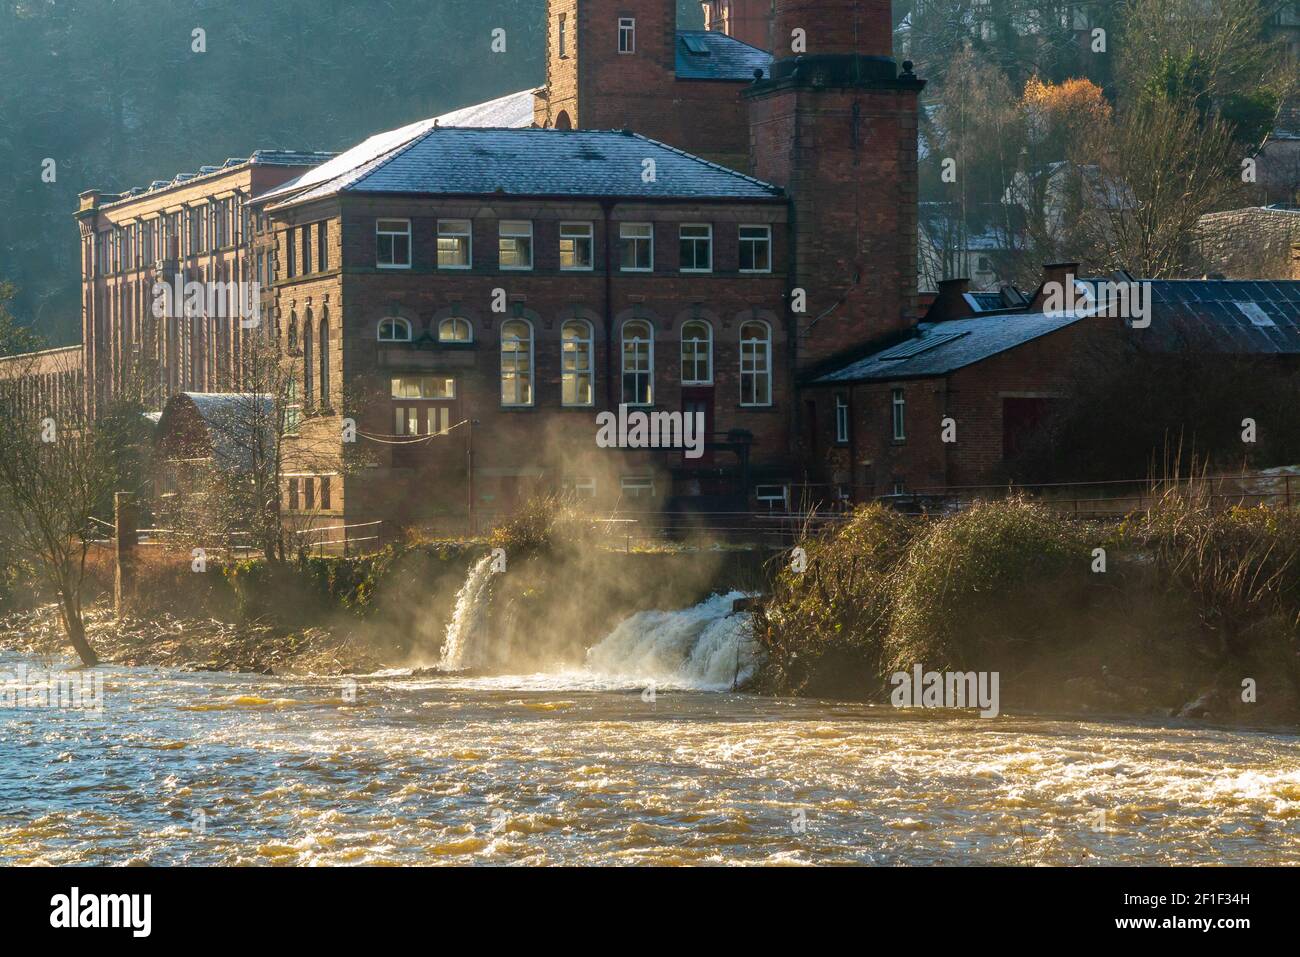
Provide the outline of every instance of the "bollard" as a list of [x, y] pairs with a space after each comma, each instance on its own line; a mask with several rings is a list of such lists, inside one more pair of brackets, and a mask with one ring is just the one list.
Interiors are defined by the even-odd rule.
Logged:
[[138, 536], [138, 522], [134, 497], [131, 493], [117, 492], [114, 497], [115, 517], [115, 578], [114, 595], [116, 616], [120, 618], [130, 611], [135, 596], [136, 582]]

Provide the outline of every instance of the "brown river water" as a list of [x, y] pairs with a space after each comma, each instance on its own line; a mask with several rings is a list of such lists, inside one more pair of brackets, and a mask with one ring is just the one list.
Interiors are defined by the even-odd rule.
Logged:
[[[310, 680], [104, 667], [103, 709], [0, 708], [0, 863], [7, 864], [1057, 864], [1300, 863], [1300, 738], [1290, 734], [1002, 715], [993, 719], [711, 691], [667, 681], [656, 689], [588, 668], [548, 674], [473, 679], [389, 673], [347, 680]], [[0, 655], [0, 678], [33, 660]]]

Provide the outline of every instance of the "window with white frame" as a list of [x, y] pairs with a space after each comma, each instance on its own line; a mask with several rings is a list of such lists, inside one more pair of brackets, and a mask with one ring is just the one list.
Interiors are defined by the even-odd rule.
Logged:
[[622, 327], [622, 403], [628, 405], [653, 405], [653, 337], [651, 324], [644, 320], [628, 320]]
[[789, 489], [786, 485], [757, 485], [755, 489], [755, 496], [759, 505], [770, 510], [788, 510]]
[[567, 29], [567, 14], [561, 12], [558, 16], [558, 55], [561, 59], [567, 57], [568, 36]]
[[437, 224], [437, 245], [438, 265], [439, 269], [469, 269], [472, 265], [472, 229], [470, 220], [439, 220]]
[[892, 436], [895, 441], [904, 441], [906, 437], [905, 420], [905, 401], [904, 390], [900, 388], [892, 389], [891, 407], [892, 411]]
[[699, 320], [692, 320], [683, 324], [681, 335], [681, 380], [683, 385], [712, 385], [711, 336], [711, 326], [706, 322]]
[[438, 328], [438, 341], [446, 343], [469, 343], [473, 341], [472, 327], [468, 320], [462, 317], [449, 317], [440, 322]]
[[531, 221], [501, 221], [499, 225], [499, 265], [502, 270], [530, 270], [533, 265], [533, 225]]
[[648, 272], [653, 270], [653, 225], [646, 223], [621, 223], [620, 228], [620, 240], [621, 270], [627, 272]]
[[708, 224], [682, 224], [680, 228], [680, 271], [685, 272], [708, 272], [712, 270], [712, 226]]
[[618, 20], [618, 53], [623, 54], [635, 53], [635, 39], [636, 23], [635, 18], [623, 17]]
[[381, 268], [409, 268], [411, 264], [410, 220], [395, 220], [381, 219], [376, 221], [376, 265]]
[[561, 479], [561, 491], [567, 496], [575, 498], [596, 498], [596, 480], [591, 477], [566, 477]]
[[644, 475], [642, 476], [622, 476], [620, 482], [622, 497], [626, 499], [652, 498], [655, 493], [655, 486], [652, 476]]
[[503, 323], [501, 331], [501, 402], [503, 406], [531, 406], [533, 402], [533, 352], [532, 327], [526, 320], [513, 319]]
[[771, 257], [771, 226], [741, 225], [739, 229], [739, 270], [743, 273], [770, 273], [772, 268]]
[[399, 317], [385, 317], [379, 321], [377, 339], [381, 342], [410, 342], [412, 338], [412, 329], [409, 321]]
[[838, 443], [844, 444], [849, 442], [849, 408], [847, 400], [844, 395], [838, 394], [835, 397], [835, 417], [836, 439]]
[[562, 270], [591, 270], [593, 266], [593, 227], [591, 223], [570, 223], [561, 223], [559, 248], [560, 256], [560, 266]]
[[771, 349], [770, 330], [766, 323], [757, 321], [748, 321], [741, 326], [740, 345], [740, 364], [741, 406], [763, 406], [771, 404]]
[[564, 322], [562, 329], [562, 404], [566, 406], [591, 406], [594, 400], [593, 379], [593, 341], [591, 325], [583, 320], [574, 319]]
[[391, 377], [391, 397], [397, 399], [449, 400], [455, 398], [455, 379], [444, 376], [422, 375], [405, 375]]

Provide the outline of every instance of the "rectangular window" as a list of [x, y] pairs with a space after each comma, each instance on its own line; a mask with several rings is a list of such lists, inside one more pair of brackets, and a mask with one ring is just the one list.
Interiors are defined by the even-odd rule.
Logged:
[[760, 485], [755, 487], [755, 496], [759, 505], [773, 511], [788, 509], [788, 487], [781, 485]]
[[299, 480], [296, 478], [288, 478], [288, 506], [290, 510], [297, 510], [299, 507]]
[[320, 479], [320, 507], [325, 510], [331, 509], [332, 505], [331, 496], [331, 476], [322, 476]]
[[835, 395], [835, 411], [836, 441], [842, 444], [849, 443], [849, 407], [844, 395]]
[[311, 225], [305, 225], [301, 227], [301, 239], [302, 271], [303, 275], [309, 275], [312, 271], [312, 260]]
[[290, 227], [284, 234], [285, 239], [286, 263], [286, 277], [293, 278], [296, 274], [296, 231]]
[[438, 268], [443, 269], [467, 269], [472, 267], [472, 237], [471, 222], [467, 220], [439, 220], [437, 226], [437, 238]]
[[562, 270], [591, 270], [593, 266], [593, 227], [591, 223], [561, 223], [560, 228], [560, 264]]
[[578, 498], [596, 498], [596, 480], [592, 478], [566, 477], [561, 480], [561, 490], [567, 495]]
[[455, 379], [444, 376], [396, 376], [391, 378], [391, 396], [395, 399], [449, 400], [455, 398]]
[[322, 272], [326, 271], [328, 267], [328, 222], [322, 222], [317, 225], [317, 269]]
[[746, 226], [742, 225], [739, 229], [739, 268], [741, 273], [771, 273], [771, 226]]
[[502, 270], [532, 270], [532, 221], [502, 221], [499, 226], [499, 265]]
[[377, 256], [376, 263], [379, 268], [409, 268], [411, 264], [410, 220], [377, 220], [376, 225]]
[[618, 53], [623, 54], [630, 54], [635, 52], [635, 37], [636, 23], [635, 18], [625, 17], [618, 20]]
[[680, 268], [682, 272], [709, 272], [712, 268], [712, 226], [705, 224], [685, 224], [680, 227]]
[[622, 223], [620, 227], [620, 240], [621, 270], [629, 272], [634, 271], [653, 271], [653, 228], [652, 224], [634, 223]]
[[651, 498], [656, 493], [652, 476], [623, 476], [620, 481], [622, 496], [629, 499]]
[[419, 417], [420, 409], [416, 406], [398, 406], [395, 410], [395, 434], [399, 436], [419, 435]]
[[906, 437], [905, 428], [905, 405], [904, 390], [900, 388], [892, 390], [892, 433], [894, 441], [904, 441]]
[[303, 478], [304, 504], [304, 508], [309, 511], [314, 509], [315, 505], [314, 492], [314, 480], [310, 477]]
[[567, 14], [562, 13], [558, 15], [558, 56], [564, 59], [567, 55]]

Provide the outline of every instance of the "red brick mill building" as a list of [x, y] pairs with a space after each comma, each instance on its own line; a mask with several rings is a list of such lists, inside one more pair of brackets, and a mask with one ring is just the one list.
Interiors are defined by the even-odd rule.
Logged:
[[[336, 157], [270, 153], [201, 173], [117, 196], [86, 194], [80, 219], [86, 240], [86, 351], [90, 395], [111, 395], [117, 358], [148, 349], [164, 393], [220, 391], [245, 331], [217, 319], [198, 329], [168, 319], [152, 332], [133, 286], [180, 263], [194, 279], [243, 277], [268, 283], [267, 324], [297, 374], [301, 443], [338, 446], [339, 468], [286, 476], [285, 505], [358, 522], [463, 524], [467, 511], [505, 511], [535, 492], [562, 489], [631, 507], [731, 508], [782, 503], [805, 476], [799, 380], [838, 355], [910, 327], [916, 314], [916, 111], [921, 82], [893, 61], [889, 2], [707, 3], [708, 31], [677, 31], [674, 0], [551, 0], [545, 85], [374, 137]], [[703, 457], [597, 448], [596, 414], [623, 404], [651, 411], [703, 413], [709, 438]], [[162, 222], [147, 254], [133, 228], [156, 214]], [[344, 423], [357, 425], [356, 463], [345, 467]], [[768, 36], [784, 37], [776, 54], [766, 50]]]
[[[270, 151], [119, 195], [83, 195], [86, 390], [95, 401], [111, 395], [127, 358], [143, 353], [157, 364], [160, 396], [226, 391], [236, 355], [249, 334], [274, 335], [296, 379], [295, 442], [334, 457], [284, 476], [284, 506], [332, 524], [383, 521], [386, 537], [410, 525], [458, 530], [542, 492], [567, 489], [604, 507], [712, 511], [789, 507], [808, 485], [821, 500], [861, 499], [911, 488], [994, 481], [1012, 434], [1070, 388], [1064, 367], [1084, 326], [1037, 313], [1024, 301], [993, 303], [948, 291], [926, 317], [917, 300], [917, 108], [923, 81], [893, 59], [890, 0], [708, 0], [705, 31], [677, 31], [674, 0], [549, 0], [545, 85], [376, 135], [339, 155]], [[177, 267], [198, 280], [242, 277], [264, 284], [264, 325], [250, 332], [231, 319], [150, 318], [142, 291]], [[709, 438], [704, 455], [598, 448], [596, 415], [624, 405], [656, 412], [702, 412]], [[940, 442], [941, 419], [959, 419], [959, 443]], [[348, 422], [356, 423], [355, 446], [342, 441]]]

